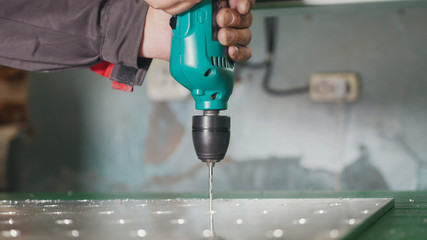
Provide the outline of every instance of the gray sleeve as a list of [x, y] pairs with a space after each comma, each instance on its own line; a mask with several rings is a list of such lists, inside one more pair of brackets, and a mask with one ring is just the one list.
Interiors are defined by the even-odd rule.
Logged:
[[32, 71], [54, 71], [81, 68], [92, 66], [104, 60], [128, 68], [133, 68], [136, 75], [143, 78], [151, 60], [138, 58], [138, 52], [143, 32], [148, 6], [145, 1], [131, 0], [6, 0], [0, 0], [0, 64], [16, 68]]

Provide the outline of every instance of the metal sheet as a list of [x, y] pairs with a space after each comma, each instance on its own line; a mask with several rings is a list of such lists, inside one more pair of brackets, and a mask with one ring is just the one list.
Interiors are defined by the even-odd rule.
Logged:
[[363, 222], [370, 222], [376, 217], [380, 216], [393, 205], [393, 199], [380, 199], [215, 199], [213, 217], [215, 229], [213, 238], [211, 233], [209, 204], [206, 199], [133, 200], [88, 200], [66, 201], [57, 200], [39, 201], [32, 200], [22, 201], [0, 201], [0, 238], [39, 239], [64, 239], [69, 238], [92, 239], [206, 239], [320, 239], [341, 239], [361, 226]]

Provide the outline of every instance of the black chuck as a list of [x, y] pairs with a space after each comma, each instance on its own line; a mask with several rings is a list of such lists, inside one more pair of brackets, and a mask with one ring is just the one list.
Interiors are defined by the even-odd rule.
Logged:
[[223, 159], [226, 153], [229, 144], [230, 134], [230, 117], [226, 116], [210, 116], [205, 115], [201, 116], [193, 116], [193, 123], [192, 130], [193, 142], [195, 149], [198, 158], [204, 162], [208, 160], [214, 160], [218, 162]]

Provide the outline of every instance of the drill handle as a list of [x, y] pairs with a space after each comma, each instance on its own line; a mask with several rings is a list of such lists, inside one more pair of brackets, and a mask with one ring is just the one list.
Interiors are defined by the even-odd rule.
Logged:
[[216, 13], [223, 7], [227, 6], [227, 1], [221, 0], [203, 0], [188, 11], [180, 14], [171, 19], [172, 35], [172, 41], [170, 63], [170, 71], [172, 75], [177, 81], [191, 92], [196, 104], [196, 109], [203, 110], [222, 110], [227, 109], [227, 103], [233, 89], [234, 81], [234, 62], [229, 59], [227, 48], [221, 45], [217, 40], [217, 33], [219, 28], [216, 24]]

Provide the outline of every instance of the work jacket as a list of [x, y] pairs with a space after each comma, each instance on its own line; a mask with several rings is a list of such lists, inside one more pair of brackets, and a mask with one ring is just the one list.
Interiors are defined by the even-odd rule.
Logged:
[[3, 65], [25, 70], [47, 72], [91, 67], [91, 69], [112, 79], [116, 83], [130, 86], [141, 85], [152, 59], [139, 58], [138, 54], [143, 32], [148, 6], [145, 1], [131, 0], [0, 0], [0, 65]]

